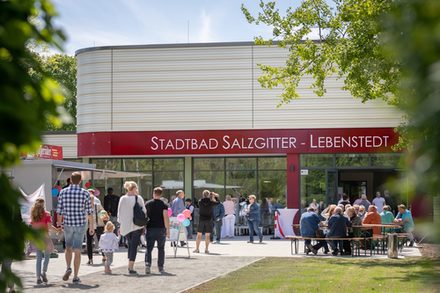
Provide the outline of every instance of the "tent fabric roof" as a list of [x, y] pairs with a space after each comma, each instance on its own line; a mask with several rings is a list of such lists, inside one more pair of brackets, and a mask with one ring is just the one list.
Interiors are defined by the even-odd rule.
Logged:
[[50, 165], [60, 170], [60, 174], [58, 175], [58, 179], [64, 179], [70, 176], [69, 172], [81, 171], [83, 180], [94, 179], [121, 178], [140, 177], [144, 177], [151, 176], [151, 174], [135, 172], [118, 171], [112, 170], [97, 169], [95, 164], [82, 163], [76, 162], [57, 160], [47, 160], [23, 160], [21, 164], [28, 165]]

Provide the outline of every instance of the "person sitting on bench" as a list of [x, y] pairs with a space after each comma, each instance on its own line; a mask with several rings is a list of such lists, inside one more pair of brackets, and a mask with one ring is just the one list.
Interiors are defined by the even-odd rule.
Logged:
[[351, 226], [350, 220], [343, 215], [343, 211], [340, 207], [336, 207], [333, 214], [330, 218], [328, 222], [328, 228], [329, 230], [326, 236], [329, 238], [341, 238], [341, 240], [332, 240], [328, 242], [332, 248], [332, 253], [335, 257], [339, 252], [343, 252], [343, 238], [346, 238], [347, 234], [347, 228]]
[[[319, 228], [320, 222], [320, 218], [316, 213], [314, 207], [309, 207], [306, 212], [302, 214], [300, 221], [300, 231], [302, 237], [312, 237], [310, 238], [317, 237], [322, 238], [325, 236], [320, 234], [321, 230]], [[327, 254], [329, 250], [327, 244], [325, 240], [319, 240], [317, 244], [313, 246], [311, 244], [311, 239], [305, 239], [306, 253], [312, 252], [316, 255], [318, 250], [322, 247], [324, 247], [325, 251], [324, 253]]]

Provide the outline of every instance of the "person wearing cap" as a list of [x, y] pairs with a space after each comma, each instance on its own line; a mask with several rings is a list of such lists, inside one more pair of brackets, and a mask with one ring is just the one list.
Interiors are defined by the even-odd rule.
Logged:
[[250, 241], [249, 239], [248, 243], [254, 243], [254, 232], [258, 235], [259, 239], [259, 242], [262, 243], [263, 238], [260, 228], [259, 230], [260, 218], [260, 207], [258, 203], [256, 201], [256, 196], [254, 195], [249, 195], [248, 200], [249, 198], [249, 204], [246, 209], [246, 217], [248, 222]]

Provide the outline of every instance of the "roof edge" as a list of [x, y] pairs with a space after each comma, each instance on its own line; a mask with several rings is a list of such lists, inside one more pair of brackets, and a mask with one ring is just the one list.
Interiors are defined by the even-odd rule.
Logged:
[[[90, 47], [79, 49], [75, 51], [75, 56], [83, 53], [102, 50], [123, 49], [143, 49], [166, 48], [183, 48], [206, 47], [221, 47], [230, 46], [228, 47], [235, 46], [252, 46], [256, 43], [252, 41], [240, 41], [238, 42], [219, 42], [197, 43], [181, 43], [159, 44], [155, 44], [133, 45], [124, 45], [106, 46]], [[275, 45], [278, 43], [274, 40], [273, 44]]]

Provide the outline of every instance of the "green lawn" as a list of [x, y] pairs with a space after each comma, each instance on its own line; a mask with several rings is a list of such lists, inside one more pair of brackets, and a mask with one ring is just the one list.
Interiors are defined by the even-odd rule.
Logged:
[[307, 292], [428, 292], [440, 292], [440, 263], [431, 259], [417, 258], [411, 258], [395, 260], [388, 259], [384, 260], [337, 258], [266, 258], [241, 269], [187, 291], [192, 293], [199, 292]]

